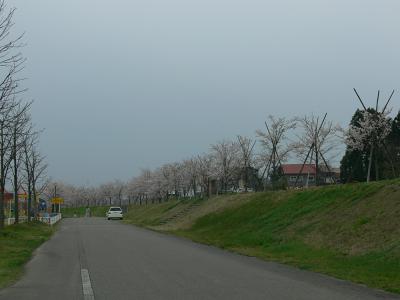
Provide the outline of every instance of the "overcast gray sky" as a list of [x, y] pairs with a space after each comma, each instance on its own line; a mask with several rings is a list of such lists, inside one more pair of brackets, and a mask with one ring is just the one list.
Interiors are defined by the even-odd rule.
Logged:
[[[25, 97], [35, 99], [33, 111], [34, 120], [39, 128], [45, 128], [41, 141], [41, 147], [50, 164], [49, 173], [53, 178], [76, 184], [95, 184], [118, 178], [125, 180], [139, 173], [141, 168], [154, 167], [207, 151], [211, 143], [240, 134], [254, 136], [255, 129], [260, 128], [268, 115], [289, 116], [328, 112], [330, 120], [346, 125], [358, 106], [351, 88], [356, 87], [369, 103], [373, 103], [378, 88], [386, 98], [391, 89], [399, 89], [400, 52], [399, 21], [400, 1], [311, 0], [195, 0], [73, 0], [65, 1], [43, 0], [9, 0], [9, 5], [17, 7], [15, 31], [26, 31], [24, 54], [27, 58], [26, 71], [28, 92]], [[399, 93], [394, 97], [393, 106], [397, 111], [400, 98]]]

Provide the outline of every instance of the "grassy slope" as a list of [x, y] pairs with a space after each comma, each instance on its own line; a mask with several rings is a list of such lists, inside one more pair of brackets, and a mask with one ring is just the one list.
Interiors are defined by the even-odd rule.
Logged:
[[47, 225], [36, 223], [31, 224], [22, 224], [5, 227], [6, 228], [0, 231], [0, 288], [10, 285], [13, 282], [21, 275], [24, 265], [31, 257], [33, 251], [50, 237], [55, 230]]
[[157, 225], [164, 218], [179, 211], [188, 203], [171, 202], [143, 207], [134, 207], [127, 216], [132, 223], [170, 232], [190, 238], [194, 240], [262, 258], [281, 262], [346, 279], [395, 292], [400, 293], [400, 180], [379, 182], [368, 184], [357, 184], [329, 187], [299, 191], [275, 192], [219, 197], [203, 201], [199, 207], [189, 211], [186, 216], [173, 220], [165, 225]]

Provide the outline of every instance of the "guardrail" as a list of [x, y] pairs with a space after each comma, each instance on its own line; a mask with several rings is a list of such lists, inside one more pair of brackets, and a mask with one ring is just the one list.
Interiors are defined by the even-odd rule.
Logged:
[[61, 213], [56, 213], [58, 214], [52, 214], [48, 216], [44, 217], [39, 217], [38, 220], [51, 226], [55, 224], [62, 219], [62, 217]]

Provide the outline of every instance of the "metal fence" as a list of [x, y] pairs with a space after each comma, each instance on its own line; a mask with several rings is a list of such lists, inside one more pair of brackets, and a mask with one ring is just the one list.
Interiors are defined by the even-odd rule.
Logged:
[[38, 220], [51, 226], [55, 224], [62, 219], [62, 217], [61, 213], [58, 213], [54, 214], [50, 214], [49, 216], [39, 217]]

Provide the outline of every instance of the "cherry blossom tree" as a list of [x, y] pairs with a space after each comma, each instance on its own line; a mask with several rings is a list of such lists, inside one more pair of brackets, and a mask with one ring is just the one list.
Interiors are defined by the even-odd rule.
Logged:
[[357, 150], [364, 151], [369, 149], [369, 158], [367, 174], [367, 182], [370, 181], [371, 170], [374, 153], [384, 146], [384, 142], [391, 131], [391, 121], [389, 116], [390, 110], [382, 112], [379, 112], [373, 109], [368, 109], [361, 112], [361, 118], [358, 125], [350, 125], [346, 133], [345, 138], [346, 143], [350, 150]]
[[238, 156], [239, 150], [239, 146], [236, 142], [224, 140], [215, 144], [211, 145], [211, 152], [214, 158], [215, 166], [215, 172], [220, 182], [221, 180], [222, 190], [227, 193], [229, 185], [233, 183], [233, 181], [235, 174], [239, 165], [238, 163], [239, 159]]
[[213, 173], [213, 156], [209, 154], [205, 154], [197, 157], [199, 182], [201, 189], [201, 197], [210, 196], [210, 179]]
[[378, 178], [378, 157], [377, 153], [381, 151], [382, 147], [387, 152], [385, 141], [392, 129], [392, 122], [389, 116], [390, 109], [387, 109], [395, 91], [392, 91], [381, 111], [379, 109], [380, 92], [378, 89], [375, 108], [367, 108], [356, 89], [353, 89], [364, 110], [361, 113], [361, 117], [357, 124], [351, 124], [345, 136], [346, 144], [350, 150], [357, 150], [361, 151], [369, 149], [369, 157], [367, 173], [367, 182], [370, 182], [372, 163], [375, 160], [376, 181]]

